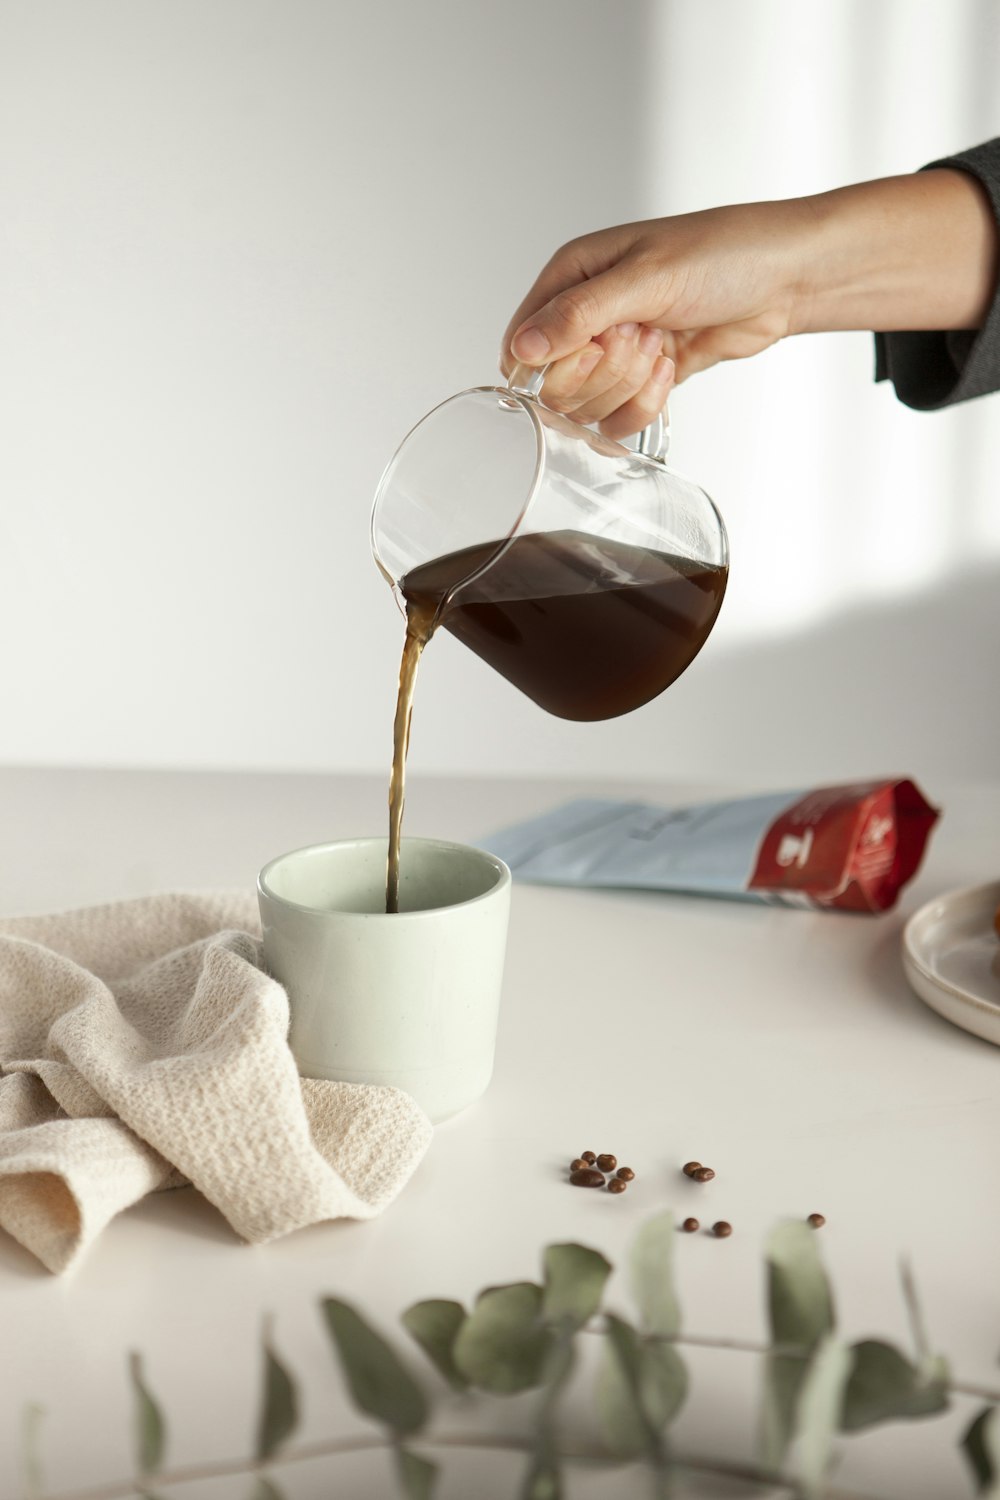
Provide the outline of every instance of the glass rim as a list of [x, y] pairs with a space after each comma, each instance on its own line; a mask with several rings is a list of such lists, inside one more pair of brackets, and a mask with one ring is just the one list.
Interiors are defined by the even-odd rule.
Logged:
[[438, 617], [452, 600], [456, 592], [482, 576], [506, 550], [521, 530], [527, 514], [539, 491], [547, 457], [545, 427], [538, 414], [538, 403], [535, 398], [506, 386], [484, 385], [463, 389], [440, 401], [413, 424], [398, 444], [382, 472], [376, 488], [370, 516], [370, 547], [376, 565], [392, 589], [405, 615], [405, 606], [399, 599], [399, 581], [390, 571], [379, 554], [376, 523], [378, 514], [392, 474], [405, 447], [416, 432], [449, 405], [472, 396], [495, 395], [508, 410], [518, 407], [527, 414], [532, 426], [536, 445], [534, 470], [524, 499], [510, 526], [495, 548], [480, 565], [453, 585], [439, 603], [437, 613]]

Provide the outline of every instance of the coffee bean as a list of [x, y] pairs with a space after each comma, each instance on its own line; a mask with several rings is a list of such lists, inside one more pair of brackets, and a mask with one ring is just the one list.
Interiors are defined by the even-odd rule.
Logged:
[[732, 1225], [726, 1221], [717, 1221], [712, 1228], [712, 1233], [717, 1237], [722, 1238], [729, 1237], [732, 1233]]
[[683, 1221], [682, 1228], [685, 1232], [690, 1233], [696, 1232], [700, 1226], [699, 1221], [693, 1217], [688, 1217]]
[[596, 1154], [591, 1151], [584, 1151], [581, 1155], [583, 1160], [591, 1165], [593, 1165], [596, 1161]]
[[713, 1180], [716, 1174], [710, 1167], [705, 1166], [701, 1166], [691, 1174], [694, 1180], [700, 1183], [704, 1183]]
[[577, 1171], [585, 1168], [588, 1164], [583, 1158], [575, 1158], [570, 1164], [570, 1171]]
[[614, 1177], [607, 1183], [608, 1191], [613, 1194], [620, 1194], [625, 1192], [627, 1188], [627, 1181], [618, 1177]]
[[624, 1166], [617, 1169], [617, 1176], [624, 1181], [632, 1181], [635, 1176], [634, 1170], [627, 1166]]
[[700, 1169], [702, 1163], [695, 1161], [690, 1161], [681, 1168], [685, 1176], [692, 1177], [696, 1171]]
[[822, 1227], [826, 1222], [825, 1216], [819, 1213], [813, 1213], [808, 1216], [807, 1223], [814, 1228]]
[[577, 1186], [595, 1188], [603, 1186], [605, 1182], [604, 1174], [592, 1167], [584, 1167], [584, 1168], [572, 1171], [569, 1178], [571, 1184]]
[[596, 1161], [597, 1166], [602, 1170], [606, 1172], [614, 1171], [617, 1166], [617, 1158], [613, 1155], [608, 1153], [598, 1154]]

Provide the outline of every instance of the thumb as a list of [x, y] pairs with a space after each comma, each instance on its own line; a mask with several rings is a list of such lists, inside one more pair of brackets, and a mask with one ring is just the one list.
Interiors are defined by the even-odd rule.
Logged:
[[511, 340], [511, 353], [516, 360], [535, 367], [583, 349], [592, 339], [620, 322], [645, 322], [651, 310], [636, 296], [634, 283], [613, 268], [563, 290], [531, 315], [517, 328]]

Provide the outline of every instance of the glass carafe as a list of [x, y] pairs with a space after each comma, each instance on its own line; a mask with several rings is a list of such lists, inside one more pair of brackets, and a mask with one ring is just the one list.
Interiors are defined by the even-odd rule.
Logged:
[[590, 720], [614, 717], [645, 704], [673, 682], [699, 652], [720, 610], [728, 573], [728, 543], [721, 516], [704, 489], [666, 468], [667, 430], [662, 416], [642, 433], [634, 451], [547, 408], [538, 397], [546, 371], [517, 368], [506, 386], [471, 387], [441, 402], [409, 432], [386, 467], [377, 490], [370, 527], [373, 555], [404, 611], [420, 608], [546, 710], [567, 719]]

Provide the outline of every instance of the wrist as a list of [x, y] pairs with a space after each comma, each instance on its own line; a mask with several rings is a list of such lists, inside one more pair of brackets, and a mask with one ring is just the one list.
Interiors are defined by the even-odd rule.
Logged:
[[803, 235], [798, 251], [803, 269], [794, 304], [796, 330], [802, 332], [860, 329], [885, 331], [978, 328], [989, 308], [996, 286], [998, 239], [992, 208], [980, 183], [965, 172], [944, 168], [860, 184], [796, 201]]

